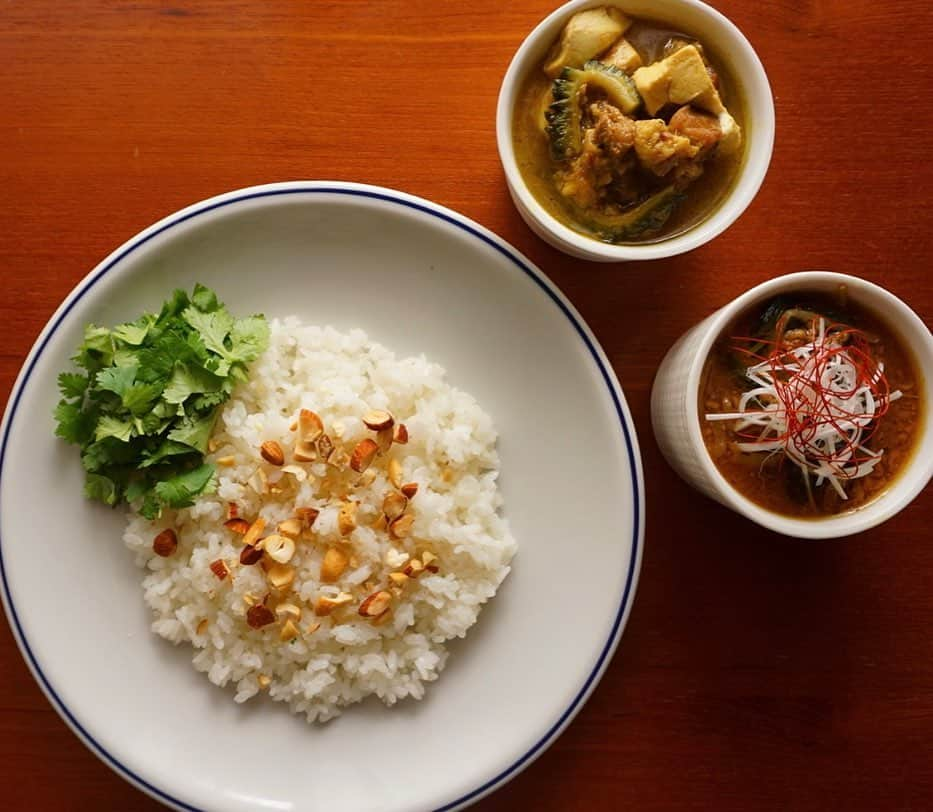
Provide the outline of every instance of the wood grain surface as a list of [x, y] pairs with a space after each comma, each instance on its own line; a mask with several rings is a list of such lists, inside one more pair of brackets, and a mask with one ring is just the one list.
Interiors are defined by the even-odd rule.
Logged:
[[[254, 0], [102, 3], [71, 0], [4, 1], [0, 5], [0, 391], [5, 404], [20, 364], [41, 328], [71, 287], [114, 247], [166, 213], [215, 193], [262, 182], [293, 179], [344, 179], [391, 186], [450, 206], [494, 230], [534, 260], [572, 300], [601, 341], [624, 386], [642, 443], [648, 503], [646, 553], [636, 604], [618, 652], [589, 704], [553, 747], [514, 781], [477, 806], [485, 810], [718, 810], [933, 809], [933, 496], [929, 491], [886, 526], [843, 542], [801, 542], [770, 535], [692, 491], [665, 465], [652, 438], [648, 405], [653, 373], [666, 350], [686, 328], [751, 285], [782, 273], [818, 266], [857, 274], [890, 288], [930, 323], [933, 310], [931, 191], [933, 184], [933, 20], [927, 0], [715, 0], [757, 47], [774, 87], [778, 132], [770, 174], [747, 214], [715, 242], [684, 256], [659, 262], [604, 266], [572, 260], [533, 237], [509, 201], [497, 155], [493, 121], [500, 79], [521, 39], [553, 6], [540, 0], [371, 0], [367, 3]], [[57, 716], [36, 687], [4, 623], [0, 638], [0, 798], [8, 810], [149, 810], [159, 808], [93, 757]]]

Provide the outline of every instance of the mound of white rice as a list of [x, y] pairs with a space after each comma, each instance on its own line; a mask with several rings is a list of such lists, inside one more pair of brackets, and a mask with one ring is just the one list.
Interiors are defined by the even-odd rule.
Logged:
[[[333, 718], [344, 707], [374, 693], [389, 705], [404, 697], [422, 698], [425, 682], [436, 679], [446, 660], [445, 640], [464, 636], [506, 575], [516, 546], [498, 510], [496, 434], [490, 419], [471, 396], [446, 384], [444, 369], [422, 357], [399, 359], [357, 329], [346, 334], [289, 319], [271, 321], [270, 347], [224, 407], [211, 440], [219, 475], [217, 492], [152, 523], [134, 516], [123, 538], [147, 573], [143, 580], [144, 597], [154, 614], [153, 631], [174, 643], [191, 643], [194, 666], [218, 686], [235, 685], [235, 700], [242, 703], [263, 689], [312, 721]], [[375, 436], [360, 420], [368, 410], [385, 409], [408, 428], [410, 440], [378, 457], [363, 477], [347, 469], [335, 487], [332, 467], [318, 461], [299, 465], [309, 476], [304, 479], [266, 462], [259, 453], [263, 441], [279, 441], [291, 466], [296, 433], [291, 428], [301, 408], [316, 411], [339, 448], [350, 452], [361, 439]], [[294, 583], [285, 595], [270, 589], [263, 567], [239, 564], [243, 537], [224, 527], [232, 502], [243, 519], [265, 518], [269, 534], [300, 507], [319, 508], [319, 517], [297, 543]], [[415, 522], [408, 538], [393, 539], [379, 520], [385, 495], [395, 489], [386, 470], [391, 457], [400, 462], [403, 481], [419, 487], [409, 506]], [[284, 600], [301, 608], [298, 637], [283, 642], [281, 620], [255, 630], [245, 622], [249, 605], [265, 598], [272, 609]], [[374, 590], [393, 588], [391, 610], [378, 624], [358, 613], [361, 601]], [[329, 546], [345, 551], [350, 563], [336, 582], [321, 583], [321, 561]], [[400, 586], [388, 578], [427, 551], [436, 555], [437, 572], [426, 571]], [[338, 530], [337, 517], [341, 498], [358, 502], [357, 527], [344, 539]], [[178, 550], [164, 559], [152, 552], [153, 536], [168, 526], [177, 531]], [[319, 597], [351, 593], [354, 601], [324, 617], [314, 613]], [[229, 564], [232, 574], [221, 581], [209, 566], [220, 559]]]

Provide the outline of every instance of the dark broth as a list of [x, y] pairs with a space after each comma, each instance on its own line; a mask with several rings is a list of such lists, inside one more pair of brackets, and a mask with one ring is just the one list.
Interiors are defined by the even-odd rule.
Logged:
[[[547, 212], [575, 231], [597, 239], [603, 239], [579, 220], [572, 204], [559, 191], [554, 182], [554, 165], [550, 152], [548, 139], [538, 123], [541, 98], [553, 83], [537, 65], [525, 79], [520, 89], [513, 115], [513, 143], [518, 167], [529, 190]], [[743, 131], [743, 146], [733, 154], [725, 156], [715, 155], [706, 162], [704, 175], [690, 187], [683, 202], [678, 205], [660, 232], [636, 243], [657, 242], [692, 228], [713, 213], [732, 190], [744, 160], [749, 134], [745, 103], [741, 90], [725, 67], [723, 61], [705, 43], [701, 43], [707, 58], [717, 73], [719, 80], [719, 91], [723, 102]], [[646, 66], [664, 57], [664, 45], [673, 38], [699, 43], [695, 38], [664, 23], [635, 17], [633, 23], [624, 36], [639, 53]]]
[[866, 446], [875, 451], [885, 450], [881, 460], [869, 475], [842, 483], [848, 498], [844, 501], [826, 481], [808, 495], [799, 467], [783, 454], [745, 453], [735, 447], [738, 439], [733, 429], [735, 421], [707, 421], [704, 416], [709, 413], [736, 411], [740, 395], [753, 385], [742, 375], [743, 365], [736, 356], [734, 336], [758, 336], [763, 313], [774, 301], [764, 303], [739, 316], [719, 337], [703, 369], [699, 390], [698, 407], [702, 435], [711, 458], [726, 480], [751, 501], [776, 513], [799, 518], [820, 518], [854, 510], [874, 500], [887, 489], [903, 469], [916, 447], [926, 410], [916, 364], [903, 342], [889, 326], [871, 312], [849, 301], [843, 290], [839, 295], [809, 294], [782, 296], [782, 306], [798, 307], [824, 314], [833, 320], [859, 329], [868, 335], [874, 361], [882, 363], [891, 391], [900, 390], [903, 396], [891, 402], [889, 409], [879, 420]]

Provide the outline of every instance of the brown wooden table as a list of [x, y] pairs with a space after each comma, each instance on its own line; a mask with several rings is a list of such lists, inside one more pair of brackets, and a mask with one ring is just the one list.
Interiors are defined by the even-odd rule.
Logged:
[[[778, 133], [770, 174], [748, 213], [713, 244], [672, 260], [612, 267], [583, 263], [553, 251], [530, 233], [508, 199], [497, 155], [493, 121], [499, 81], [519, 41], [553, 6], [539, 0], [371, 0], [367, 3], [253, 0], [114, 3], [31, 0], [0, 5], [0, 395], [6, 400], [22, 359], [48, 316], [76, 282], [116, 245], [163, 215], [214, 193], [271, 180], [328, 178], [383, 184], [432, 199], [480, 221], [526, 253], [567, 293], [601, 340], [624, 386], [642, 442], [648, 503], [646, 551], [637, 601], [619, 651], [591, 700], [565, 734], [532, 767], [478, 808], [560, 810], [932, 809], [933, 797], [933, 495], [928, 492], [886, 526], [843, 542], [801, 542], [770, 535], [693, 492], [666, 467], [651, 436], [648, 402], [653, 372], [668, 347], [689, 325], [751, 285], [781, 273], [818, 266], [863, 275], [902, 296], [930, 323], [933, 311], [931, 190], [933, 186], [933, 20], [927, 0], [717, 0], [716, 5], [747, 33], [769, 72], [776, 100]], [[98, 762], [65, 727], [33, 682], [5, 625], [0, 633], [0, 805], [7, 810], [146, 810], [158, 807]]]

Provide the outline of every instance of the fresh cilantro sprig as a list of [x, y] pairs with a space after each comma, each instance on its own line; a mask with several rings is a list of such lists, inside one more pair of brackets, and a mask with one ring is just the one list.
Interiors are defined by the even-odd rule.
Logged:
[[212, 291], [198, 283], [190, 296], [177, 289], [158, 314], [144, 314], [135, 321], [109, 328], [87, 325], [84, 338], [73, 360], [83, 372], [64, 372], [57, 378], [62, 397], [55, 411], [56, 436], [79, 446], [86, 475], [84, 495], [115, 506], [125, 501], [137, 505], [142, 516], [155, 519], [165, 507], [189, 507], [197, 496], [215, 488], [215, 468], [203, 460], [219, 406], [228, 399], [236, 383], [246, 379], [248, 365], [268, 346], [269, 327], [261, 314], [235, 320]]

